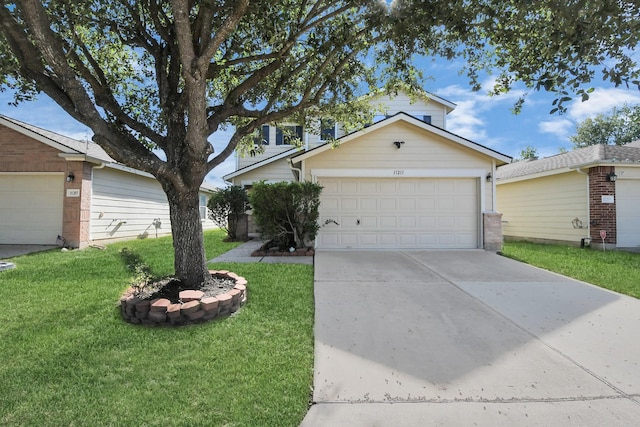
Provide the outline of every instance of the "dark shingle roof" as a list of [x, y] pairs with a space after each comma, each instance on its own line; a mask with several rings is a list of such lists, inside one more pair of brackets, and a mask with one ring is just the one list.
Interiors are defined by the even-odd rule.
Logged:
[[595, 145], [540, 159], [519, 161], [498, 167], [496, 173], [497, 180], [513, 178], [556, 170], [564, 168], [573, 168], [583, 165], [601, 162], [602, 163], [640, 164], [640, 141], [637, 141], [623, 146], [607, 145]]

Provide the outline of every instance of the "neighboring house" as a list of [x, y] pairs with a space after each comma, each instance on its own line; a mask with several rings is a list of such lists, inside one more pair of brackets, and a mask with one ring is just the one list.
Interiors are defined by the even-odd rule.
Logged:
[[[96, 144], [73, 139], [0, 115], [0, 244], [60, 244], [62, 238], [67, 247], [84, 247], [94, 242], [115, 239], [152, 237], [171, 233], [168, 202], [159, 184], [150, 174], [129, 168], [114, 161]], [[201, 207], [203, 218], [203, 228], [215, 228], [214, 223], [206, 218], [206, 203], [213, 190], [202, 187], [201, 192]]]
[[316, 239], [316, 248], [476, 248], [499, 249], [502, 239], [500, 232], [500, 217], [496, 210], [495, 186], [492, 179], [497, 166], [510, 162], [511, 158], [481, 145], [446, 131], [446, 116], [456, 105], [434, 95], [426, 94], [413, 102], [401, 92], [397, 97], [379, 97], [372, 102], [387, 105], [386, 113], [371, 125], [345, 136], [338, 123], [334, 129], [337, 143], [323, 141], [318, 135], [306, 135], [302, 129], [305, 146], [302, 150], [285, 146], [270, 146], [277, 131], [271, 127], [263, 131], [269, 135], [268, 147], [261, 158], [238, 159], [239, 169], [223, 178], [233, 184], [248, 187], [255, 181], [283, 181], [304, 180], [318, 183], [323, 186], [320, 210], [320, 231]]
[[499, 167], [497, 173], [498, 210], [503, 214], [503, 231], [505, 238], [547, 242], [565, 242], [580, 244], [589, 241], [598, 247], [602, 246], [601, 231], [606, 233], [605, 243], [606, 247], [633, 248], [640, 247], [640, 141], [622, 146], [598, 145], [583, 148], [541, 159], [521, 161]]

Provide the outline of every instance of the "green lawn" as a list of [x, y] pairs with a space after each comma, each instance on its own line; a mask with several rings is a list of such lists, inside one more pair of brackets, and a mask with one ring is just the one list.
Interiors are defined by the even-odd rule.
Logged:
[[[0, 272], [0, 425], [76, 426], [85, 425], [239, 426], [298, 426], [305, 414], [310, 396], [313, 372], [313, 275], [311, 266], [275, 264], [214, 264], [211, 268], [228, 269], [248, 278], [248, 302], [236, 315], [221, 321], [178, 328], [147, 328], [123, 323], [115, 305], [132, 277], [117, 252], [124, 246], [131, 248], [159, 275], [171, 274], [173, 259], [170, 237], [115, 243], [102, 250], [92, 249], [64, 252], [58, 250], [13, 258], [17, 269]], [[222, 243], [222, 232], [206, 232], [205, 240], [208, 260], [232, 248], [234, 244]]]
[[505, 242], [503, 250], [503, 254], [511, 258], [596, 285], [608, 289], [635, 297], [640, 299], [640, 253], [633, 253], [621, 251], [607, 251], [563, 245], [540, 244], [524, 242]]

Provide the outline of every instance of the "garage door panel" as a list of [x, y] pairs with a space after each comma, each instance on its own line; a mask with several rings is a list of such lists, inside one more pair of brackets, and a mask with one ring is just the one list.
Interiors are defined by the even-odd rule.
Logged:
[[416, 199], [415, 199], [404, 198], [399, 200], [398, 205], [399, 203], [399, 208], [404, 211], [415, 212], [416, 210]]
[[341, 188], [342, 194], [327, 194], [323, 192], [321, 196], [321, 224], [324, 218], [335, 218], [340, 225], [334, 228], [322, 227], [318, 239], [318, 247], [327, 248], [478, 248], [479, 208], [477, 179], [463, 178], [443, 178], [439, 179], [417, 178], [376, 179], [370, 178], [328, 178], [318, 180], [324, 187]]
[[340, 190], [342, 194], [354, 194], [358, 191], [358, 187], [357, 182], [348, 182], [342, 181], [340, 186]]
[[392, 229], [397, 227], [397, 217], [395, 216], [381, 216], [379, 217], [380, 221], [380, 227], [386, 228], [387, 229], [391, 228]]
[[399, 216], [399, 228], [404, 229], [408, 228], [415, 229], [416, 227], [416, 217], [414, 216], [405, 217], [401, 216], [400, 218]]
[[62, 224], [64, 189], [64, 175], [21, 175], [0, 175], [0, 219], [0, 244], [55, 244], [57, 236], [62, 234]]
[[378, 208], [378, 200], [373, 198], [364, 198], [360, 199], [360, 209], [363, 211], [376, 211]]
[[391, 199], [385, 198], [380, 200], [379, 204], [381, 212], [382, 211], [393, 211], [397, 210], [397, 200], [395, 199]]

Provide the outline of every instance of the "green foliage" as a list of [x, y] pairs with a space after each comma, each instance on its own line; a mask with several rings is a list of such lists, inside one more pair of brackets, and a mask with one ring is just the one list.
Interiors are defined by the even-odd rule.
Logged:
[[640, 299], [640, 283], [637, 279], [640, 275], [640, 253], [636, 253], [621, 251], [607, 251], [557, 244], [544, 244], [512, 241], [504, 243], [503, 254], [511, 258], [580, 280]]
[[[164, 274], [171, 271], [173, 251], [171, 237], [110, 243], [105, 250], [51, 251], [13, 258], [17, 268], [2, 272], [0, 293], [4, 308], [0, 313], [0, 389], [3, 393], [0, 408], [0, 426], [125, 426], [137, 419], [150, 426], [299, 426], [307, 411], [313, 376], [313, 267], [304, 265], [215, 263], [211, 268], [230, 270], [248, 279], [250, 292], [247, 304], [235, 315], [225, 320], [178, 329], [135, 327], [123, 321], [115, 305], [127, 286], [131, 273], [122, 261], [119, 250], [125, 246], [145, 260], [152, 270]], [[225, 234], [218, 229], [204, 232], [207, 255], [210, 259], [237, 245], [223, 241]]]
[[530, 160], [534, 160], [538, 158], [537, 150], [536, 148], [531, 146], [527, 146], [525, 149], [521, 150], [519, 158], [519, 160], [525, 160], [529, 159]]
[[247, 210], [248, 200], [248, 196], [246, 190], [239, 186], [230, 186], [226, 188], [216, 191], [211, 197], [208, 202], [208, 207], [211, 212], [210, 217], [219, 227], [225, 231], [231, 240], [237, 240], [237, 225], [240, 218]]
[[123, 247], [119, 252], [120, 255], [128, 270], [134, 274], [131, 280], [131, 286], [135, 289], [137, 293], [141, 293], [151, 284], [158, 279], [152, 273], [150, 266], [144, 263], [141, 256], [127, 247]]
[[[440, 55], [450, 59], [462, 58], [473, 89], [480, 90], [480, 71], [495, 72], [491, 94], [507, 93], [516, 82], [523, 82], [528, 89], [548, 91], [556, 95], [551, 113], [562, 113], [566, 111], [566, 105], [573, 97], [586, 101], [593, 90], [590, 84], [597, 75], [610, 84], [630, 86], [640, 89], [640, 70], [634, 58], [640, 39], [640, 3], [631, 0], [571, 1], [546, 0], [530, 1], [482, 0], [477, 1], [457, 0], [437, 0], [426, 2], [419, 0], [393, 1], [391, 45], [399, 52], [389, 53], [394, 59], [403, 56], [408, 61], [414, 52]], [[522, 106], [522, 97], [515, 107], [516, 113]]]
[[281, 249], [286, 249], [290, 247], [302, 248], [311, 243], [315, 238], [319, 229], [318, 223], [321, 186], [310, 182], [294, 182], [288, 183], [284, 182], [272, 184], [261, 182], [254, 185], [250, 194], [250, 198], [254, 217], [259, 229], [264, 237], [275, 240]]
[[580, 148], [592, 145], [602, 144], [623, 145], [634, 141], [640, 139], [640, 105], [630, 106], [625, 104], [622, 108], [614, 107], [610, 115], [599, 114], [594, 118], [589, 118], [576, 125], [576, 134], [569, 138], [573, 143], [575, 148]]

